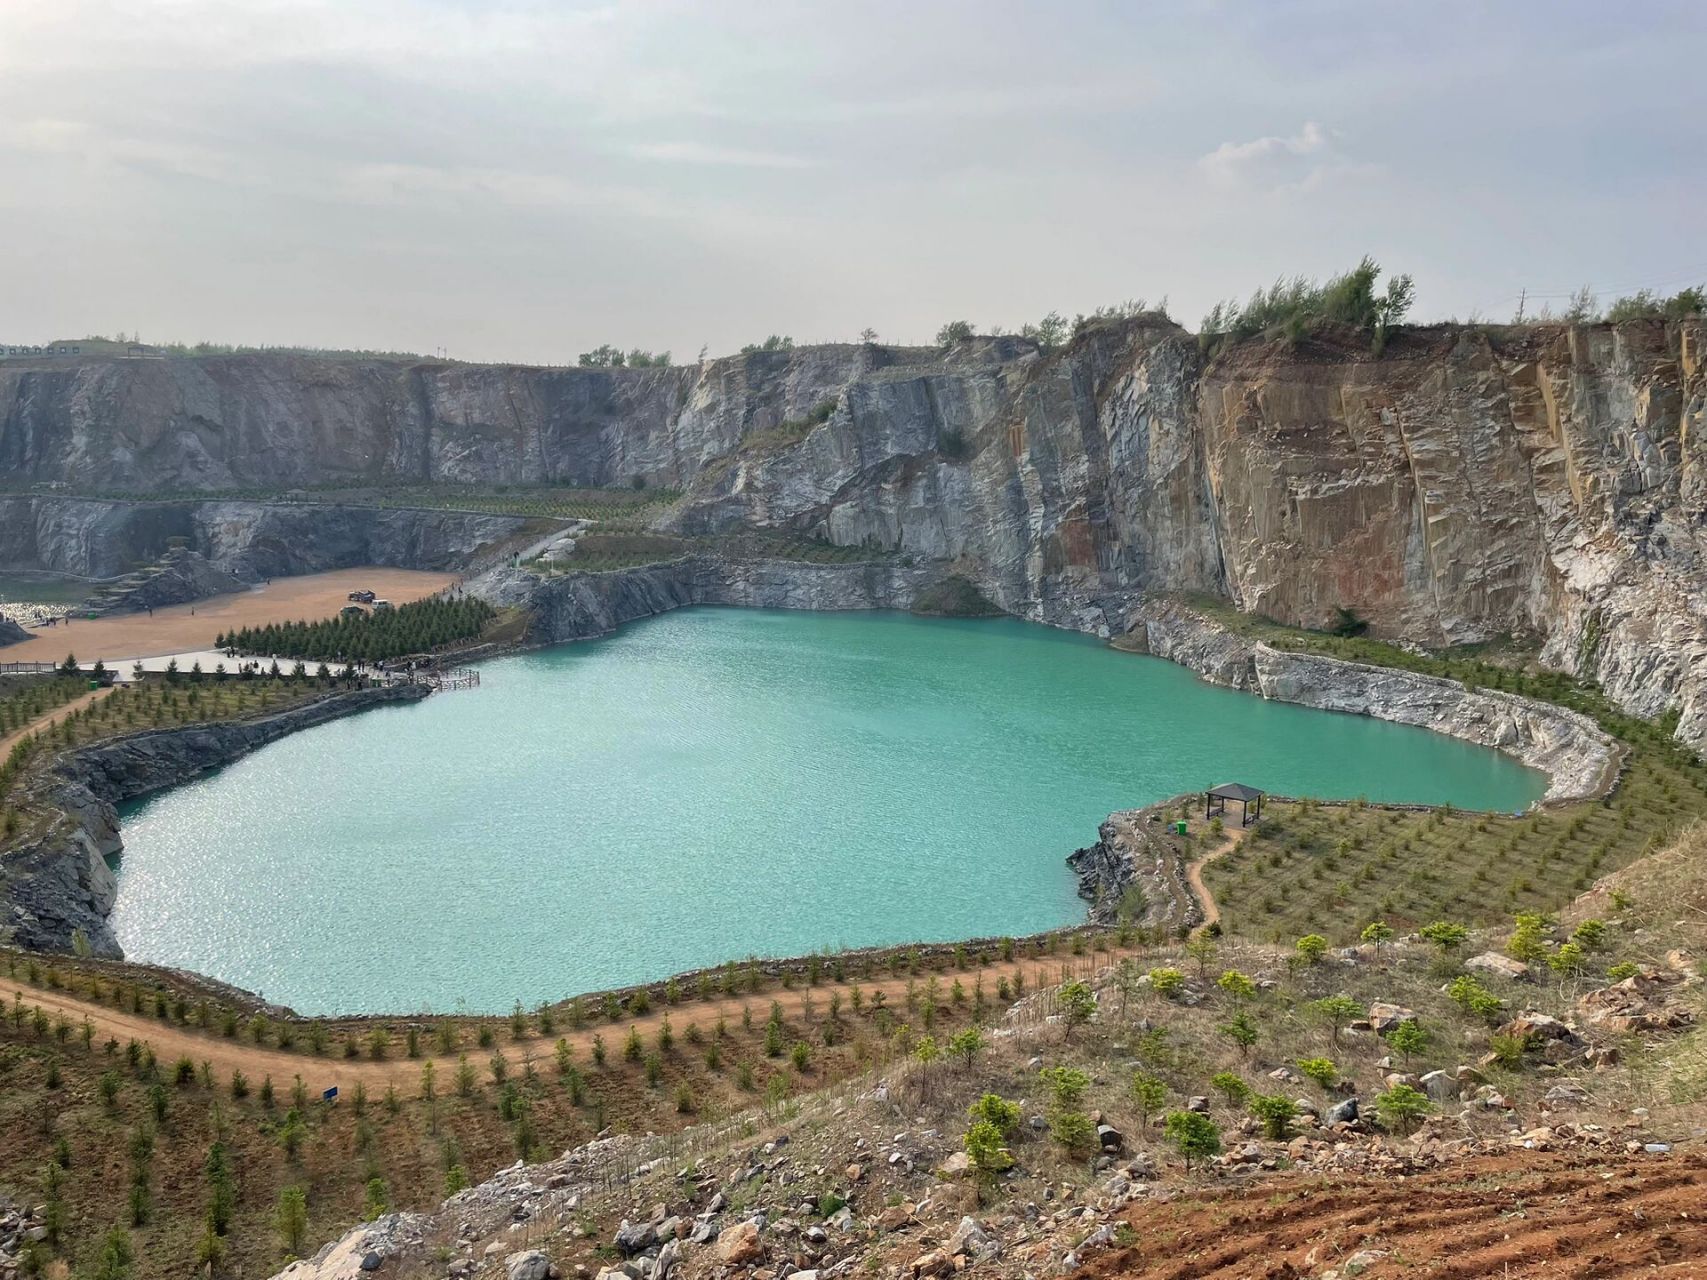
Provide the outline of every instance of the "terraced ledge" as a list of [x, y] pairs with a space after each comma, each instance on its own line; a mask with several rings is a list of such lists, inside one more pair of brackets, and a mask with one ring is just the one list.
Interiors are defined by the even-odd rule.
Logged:
[[1146, 601], [1122, 647], [1179, 662], [1212, 683], [1256, 693], [1263, 697], [1322, 709], [1361, 714], [1432, 730], [1501, 751], [1549, 776], [1543, 803], [1554, 804], [1601, 797], [1612, 788], [1622, 764], [1623, 748], [1587, 715], [1537, 699], [1493, 690], [1468, 688], [1454, 680], [1281, 649], [1235, 634], [1213, 619], [1173, 601]]

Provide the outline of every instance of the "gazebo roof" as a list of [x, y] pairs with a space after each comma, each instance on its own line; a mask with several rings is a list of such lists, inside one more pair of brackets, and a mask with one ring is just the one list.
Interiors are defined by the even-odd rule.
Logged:
[[1241, 783], [1229, 782], [1214, 787], [1209, 790], [1208, 795], [1215, 798], [1229, 799], [1245, 802], [1256, 800], [1265, 794], [1260, 790]]

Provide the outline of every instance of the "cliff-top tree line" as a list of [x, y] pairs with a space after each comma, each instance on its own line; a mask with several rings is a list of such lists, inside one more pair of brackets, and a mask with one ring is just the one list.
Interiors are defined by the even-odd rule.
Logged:
[[215, 647], [246, 654], [283, 656], [323, 662], [354, 660], [378, 661], [431, 652], [448, 645], [477, 637], [496, 612], [487, 602], [470, 598], [433, 598], [359, 616], [269, 625], [220, 635]]
[[1384, 291], [1377, 292], [1376, 285], [1383, 269], [1367, 255], [1353, 270], [1319, 283], [1301, 276], [1278, 279], [1266, 289], [1257, 289], [1243, 305], [1235, 299], [1217, 303], [1202, 321], [1198, 338], [1211, 351], [1226, 341], [1236, 342], [1260, 334], [1298, 339], [1316, 322], [1347, 324], [1368, 334], [1373, 352], [1381, 353], [1389, 330], [1403, 320], [1414, 300], [1414, 281], [1408, 273], [1390, 277]]

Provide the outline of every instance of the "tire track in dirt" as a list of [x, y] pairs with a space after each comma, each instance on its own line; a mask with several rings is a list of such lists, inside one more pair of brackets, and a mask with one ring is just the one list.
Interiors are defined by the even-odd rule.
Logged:
[[1257, 1277], [1283, 1280], [1315, 1274], [1364, 1248], [1387, 1251], [1364, 1274], [1369, 1280], [1424, 1273], [1432, 1280], [1523, 1280], [1527, 1277], [1666, 1277], [1698, 1274], [1707, 1253], [1707, 1155], [1633, 1158], [1582, 1151], [1541, 1155], [1529, 1152], [1475, 1159], [1453, 1167], [1407, 1177], [1376, 1176], [1328, 1181], [1270, 1180], [1229, 1192], [1205, 1191], [1162, 1207], [1139, 1205], [1125, 1215], [1148, 1244], [1103, 1256], [1081, 1273], [1091, 1280], [1216, 1280]]

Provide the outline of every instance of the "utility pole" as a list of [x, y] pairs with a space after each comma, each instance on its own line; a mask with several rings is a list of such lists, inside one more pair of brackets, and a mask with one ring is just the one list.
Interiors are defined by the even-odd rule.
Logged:
[[1526, 287], [1520, 289], [1520, 300], [1515, 322], [1519, 324], [1523, 322], [1526, 300]]

